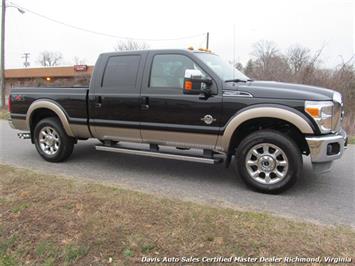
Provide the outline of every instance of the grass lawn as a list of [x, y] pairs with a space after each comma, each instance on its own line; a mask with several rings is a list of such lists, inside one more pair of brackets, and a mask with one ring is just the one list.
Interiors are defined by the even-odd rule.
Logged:
[[355, 252], [355, 233], [352, 228], [326, 226], [300, 222], [256, 212], [247, 212], [206, 206], [193, 203], [167, 199], [106, 185], [43, 174], [24, 169], [19, 169], [5, 165], [0, 165], [0, 265], [55, 265], [59, 264], [70, 265], [129, 265], [139, 262], [143, 256], [156, 257], [173, 256], [177, 257], [188, 256], [202, 257], [227, 256], [299, 256], [306, 257], [329, 256], [353, 256]]
[[4, 109], [0, 108], [0, 119], [6, 119], [6, 121], [9, 117], [9, 113], [7, 109]]

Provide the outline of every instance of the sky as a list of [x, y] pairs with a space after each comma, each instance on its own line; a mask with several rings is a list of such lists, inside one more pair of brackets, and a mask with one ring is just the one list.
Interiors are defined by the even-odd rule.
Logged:
[[[69, 0], [7, 0], [6, 27], [5, 64], [6, 68], [23, 68], [23, 53], [30, 53], [31, 67], [39, 67], [38, 58], [42, 51], [57, 51], [63, 54], [63, 65], [74, 65], [74, 56], [83, 59], [86, 64], [94, 64], [99, 53], [112, 51], [120, 36], [135, 39], [150, 39], [145, 41], [152, 49], [167, 48], [186, 48], [190, 46], [199, 48], [206, 46], [206, 32], [210, 33], [210, 49], [229, 61], [236, 60], [244, 64], [252, 57], [253, 45], [260, 40], [270, 40], [277, 44], [280, 51], [285, 52], [291, 45], [301, 45], [315, 51], [323, 47], [322, 60], [324, 67], [333, 67], [355, 56], [355, 0], [222, 0], [218, 1], [182, 0], [134, 0], [118, 1], [103, 0], [99, 1]], [[61, 22], [112, 36], [106, 36], [78, 30], [56, 23], [33, 14], [33, 12]], [[12, 3], [30, 10], [22, 14], [12, 7]], [[191, 37], [177, 40], [169, 40], [183, 37]]]

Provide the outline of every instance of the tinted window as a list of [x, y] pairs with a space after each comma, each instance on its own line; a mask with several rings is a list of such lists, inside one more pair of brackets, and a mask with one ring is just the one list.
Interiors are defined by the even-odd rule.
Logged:
[[125, 55], [123, 56], [118, 56], [110, 57], [107, 64], [104, 75], [103, 82], [103, 87], [127, 88], [134, 88], [136, 85], [137, 76], [140, 59], [140, 55]]
[[221, 59], [220, 57], [214, 54], [206, 53], [195, 53], [195, 55], [199, 57], [206, 64], [222, 79], [225, 80], [234, 79], [249, 80], [249, 78], [239, 71], [234, 67], [230, 64]]
[[197, 66], [191, 59], [185, 56], [181, 55], [156, 55], [154, 57], [151, 72], [150, 83], [150, 87], [162, 87], [179, 88], [183, 88], [183, 84], [184, 80], [185, 72], [186, 69], [197, 69], [201, 70]]

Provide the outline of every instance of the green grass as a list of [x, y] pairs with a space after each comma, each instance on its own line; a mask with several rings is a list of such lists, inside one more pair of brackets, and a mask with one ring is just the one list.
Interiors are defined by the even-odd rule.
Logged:
[[2, 119], [7, 120], [10, 116], [8, 110], [4, 109], [0, 109], [0, 119]]
[[25, 169], [19, 169], [5, 165], [0, 165], [0, 265], [101, 265], [105, 264], [120, 265], [132, 265], [141, 260], [142, 256], [155, 257], [174, 257], [255, 256], [283, 256], [315, 257], [319, 256], [350, 257], [354, 255], [355, 233], [352, 228], [341, 226], [327, 226], [295, 221], [258, 212], [237, 211], [232, 209], [214, 208], [189, 202], [161, 198], [116, 187], [38, 173]]
[[124, 257], [132, 257], [133, 255], [133, 251], [129, 249], [124, 249], [123, 254]]
[[[14, 247], [15, 244], [17, 239], [16, 240], [16, 236], [13, 235], [8, 238], [1, 241], [0, 242], [0, 265], [3, 266], [14, 266], [18, 265], [18, 263], [17, 259], [14, 255], [10, 254], [8, 254], [8, 250], [9, 250]], [[1, 240], [1, 235], [0, 238]]]
[[87, 255], [88, 253], [89, 247], [79, 246], [67, 245], [64, 252], [64, 261], [66, 264], [70, 264], [75, 262], [78, 259]]
[[147, 244], [143, 244], [141, 247], [142, 254], [143, 253], [148, 253], [152, 251], [154, 249], [155, 245], [153, 244], [145, 243]]
[[39, 257], [56, 257], [58, 254], [58, 249], [54, 243], [52, 241], [48, 240], [42, 240], [41, 242], [40, 240], [35, 249], [35, 254]]
[[11, 209], [12, 212], [17, 214], [18, 213], [28, 208], [30, 206], [26, 203], [20, 203], [19, 205], [15, 206]]
[[350, 136], [348, 142], [350, 144], [355, 144], [355, 136]]

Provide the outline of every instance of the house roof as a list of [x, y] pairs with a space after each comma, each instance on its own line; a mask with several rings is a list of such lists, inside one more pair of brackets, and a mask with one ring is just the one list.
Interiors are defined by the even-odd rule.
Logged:
[[10, 78], [31, 78], [54, 77], [73, 77], [83, 75], [91, 75], [93, 70], [94, 66], [79, 65], [81, 66], [54, 67], [29, 68], [13, 69], [5, 69], [5, 78], [9, 79]]

